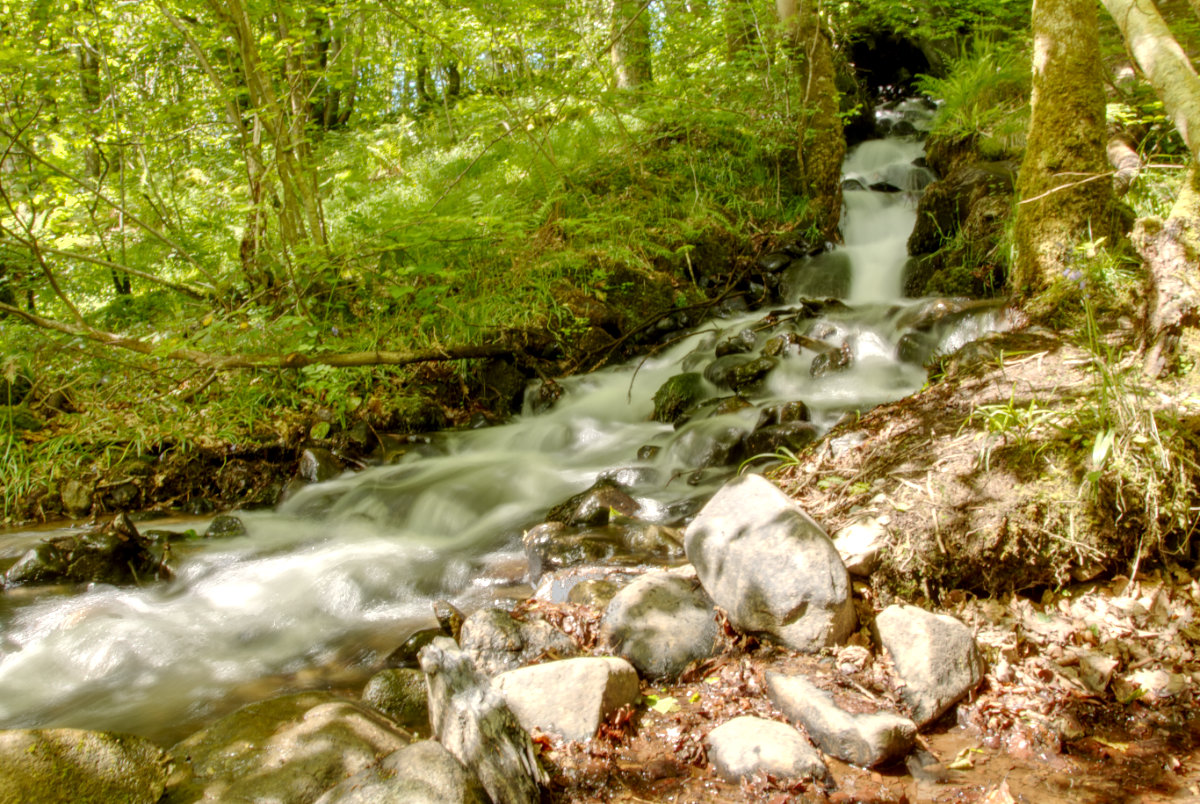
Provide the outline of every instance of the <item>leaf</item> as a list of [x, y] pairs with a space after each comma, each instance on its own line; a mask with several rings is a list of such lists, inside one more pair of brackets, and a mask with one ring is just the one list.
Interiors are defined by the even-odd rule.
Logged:
[[665, 696], [658, 698], [657, 696], [647, 696], [648, 701], [651, 697], [657, 698], [650, 708], [662, 714], [669, 714], [680, 709], [676, 698], [669, 696]]
[[315, 440], [323, 439], [330, 432], [330, 426], [329, 422], [321, 421], [313, 425], [310, 431], [310, 437]]
[[1101, 467], [1107, 459], [1111, 451], [1115, 437], [1115, 431], [1112, 427], [1102, 433], [1098, 434], [1092, 450], [1092, 464], [1097, 470]]

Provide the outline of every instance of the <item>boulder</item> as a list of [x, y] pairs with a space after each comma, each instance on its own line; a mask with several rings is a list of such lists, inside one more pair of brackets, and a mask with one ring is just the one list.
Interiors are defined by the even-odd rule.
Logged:
[[420, 652], [421, 669], [425, 672], [429, 695], [430, 722], [433, 732], [442, 745], [477, 777], [494, 804], [536, 804], [540, 799], [540, 786], [546, 783], [547, 777], [540, 766], [531, 740], [505, 702], [503, 697], [474, 666], [469, 656], [447, 637], [439, 637]]
[[454, 756], [436, 741], [424, 740], [412, 744], [387, 756], [379, 763], [343, 781], [323, 794], [314, 804], [430, 804], [488, 804], [487, 796], [479, 783]]
[[607, 606], [600, 630], [600, 642], [617, 655], [626, 659], [644, 676], [652, 678], [677, 678], [692, 662], [712, 656], [719, 631], [716, 623], [713, 602], [695, 580], [677, 572], [651, 572], [620, 589]]
[[709, 501], [685, 531], [685, 551], [706, 591], [728, 614], [731, 623], [741, 631], [767, 635], [789, 648], [810, 652], [844, 641], [853, 632], [856, 621], [848, 573], [826, 533], [780, 490], [761, 476], [748, 474], [729, 482]]
[[127, 515], [119, 514], [109, 524], [83, 534], [58, 537], [40, 543], [28, 551], [4, 574], [4, 587], [65, 583], [104, 583], [118, 585], [138, 584], [149, 580], [171, 577], [160, 548], [152, 539], [142, 536]]
[[278, 697], [243, 707], [174, 746], [170, 753], [175, 764], [163, 804], [183, 804], [187, 802], [274, 802], [278, 804], [301, 804], [312, 801], [331, 787], [369, 767], [410, 742], [412, 736], [367, 707], [320, 691]]
[[654, 406], [653, 421], [672, 423], [687, 410], [696, 404], [708, 394], [702, 374], [694, 372], [687, 372], [670, 378], [653, 394]]
[[299, 459], [297, 473], [298, 477], [310, 483], [319, 483], [333, 478], [341, 474], [344, 468], [340, 460], [327, 449], [316, 447], [308, 447], [302, 451]]
[[850, 574], [861, 577], [868, 577], [878, 566], [882, 552], [888, 545], [885, 517], [871, 517], [847, 525], [834, 534], [833, 543]]
[[476, 611], [462, 625], [461, 640], [462, 649], [470, 658], [476, 668], [485, 675], [490, 676], [547, 658], [565, 658], [577, 655], [580, 651], [570, 637], [541, 620], [518, 621], [502, 609], [487, 608]]
[[803, 677], [768, 672], [766, 676], [769, 698], [788, 718], [801, 724], [815, 744], [826, 754], [862, 767], [870, 767], [901, 758], [911, 750], [917, 731], [916, 725], [909, 719], [887, 712], [852, 714], [839, 707], [832, 696]]
[[930, 613], [918, 607], [907, 605], [893, 605], [885, 609], [876, 616], [873, 630], [877, 641], [890, 655], [896, 672], [901, 682], [900, 697], [913, 713], [913, 718], [921, 728], [934, 721], [980, 683], [985, 669], [983, 660], [970, 628], [951, 616]]
[[756, 717], [742, 716], [733, 719], [712, 730], [706, 739], [709, 760], [723, 777], [734, 782], [760, 772], [776, 777], [794, 779], [806, 777], [823, 780], [829, 778], [829, 772], [819, 754], [800, 732], [788, 724]]
[[167, 778], [167, 755], [161, 748], [142, 738], [131, 735], [70, 729], [0, 730], [0, 804], [74, 804], [120, 802], [131, 804], [154, 804], [162, 796]]
[[362, 702], [385, 715], [397, 723], [406, 727], [422, 730], [428, 726], [427, 694], [423, 673], [416, 669], [386, 669], [372, 676], [365, 687], [361, 697]]
[[622, 706], [633, 704], [639, 696], [639, 681], [637, 672], [629, 662], [616, 657], [579, 657], [519, 668], [496, 676], [492, 682], [525, 730], [537, 729], [567, 740], [585, 741], [592, 737], [603, 720]]

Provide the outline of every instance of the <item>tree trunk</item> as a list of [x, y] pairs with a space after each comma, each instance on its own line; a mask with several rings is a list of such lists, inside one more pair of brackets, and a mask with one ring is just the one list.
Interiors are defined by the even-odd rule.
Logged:
[[613, 0], [611, 9], [613, 41], [610, 53], [618, 90], [631, 90], [648, 83], [652, 80], [651, 69], [650, 34], [648, 4], [637, 0]]
[[735, 61], [758, 41], [758, 23], [754, 10], [752, 0], [724, 0], [724, 28], [726, 48], [726, 57], [729, 62]]
[[809, 200], [807, 219], [826, 240], [836, 240], [842, 204], [841, 173], [846, 147], [841, 121], [830, 37], [821, 20], [817, 0], [778, 0], [776, 8], [784, 29], [785, 47], [800, 63], [799, 73], [803, 82], [798, 154], [804, 188]]
[[1034, 44], [1031, 119], [1026, 151], [1019, 173], [1018, 191], [1021, 201], [1016, 215], [1015, 236], [1017, 255], [1009, 285], [1018, 295], [1029, 299], [1069, 272], [1079, 240], [1117, 235], [1115, 198], [1107, 170], [1105, 97], [1103, 89], [1096, 6], [1089, 0], [1034, 0], [1032, 18]]

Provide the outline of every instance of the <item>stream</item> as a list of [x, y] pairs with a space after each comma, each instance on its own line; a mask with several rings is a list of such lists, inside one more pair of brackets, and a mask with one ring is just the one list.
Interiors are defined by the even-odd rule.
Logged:
[[[783, 313], [764, 319], [764, 311], [712, 320], [653, 356], [560, 382], [564, 394], [551, 409], [535, 413], [532, 402], [511, 423], [487, 429], [436, 434], [395, 461], [304, 489], [271, 512], [239, 512], [248, 534], [233, 539], [181, 542], [176, 579], [138, 589], [96, 585], [83, 590], [13, 590], [0, 598], [0, 728], [58, 726], [129, 731], [169, 743], [235, 706], [283, 691], [312, 687], [354, 688], [415, 628], [431, 623], [431, 602], [444, 597], [466, 611], [529, 592], [520, 536], [553, 506], [586, 489], [607, 472], [621, 482], [640, 504], [639, 520], [676, 526], [738, 468], [738, 461], [714, 461], [712, 456], [754, 429], [764, 406], [803, 399], [817, 432], [824, 433], [844, 415], [909, 395], [923, 386], [927, 372], [912, 355], [951, 350], [999, 325], [997, 306], [977, 305], [931, 318], [936, 302], [901, 298], [901, 278], [918, 192], [933, 176], [911, 163], [923, 153], [920, 142], [892, 139], [865, 142], [852, 150], [844, 166], [848, 189], [889, 183], [891, 192], [846, 189], [843, 246], [794, 264], [782, 273]], [[672, 375], [709, 368], [719, 343], [748, 329], [754, 332], [750, 358], [785, 330], [829, 346], [827, 353], [805, 347], [786, 350], [762, 381], [741, 391], [751, 406], [718, 415], [696, 415], [679, 427], [652, 421], [655, 393]], [[0, 557], [17, 555], [48, 532], [0, 533]], [[831, 353], [849, 356], [848, 366], [814, 372], [814, 360]], [[828, 294], [842, 297], [844, 304], [796, 305]], [[705, 390], [713, 398], [732, 395], [706, 381]]]

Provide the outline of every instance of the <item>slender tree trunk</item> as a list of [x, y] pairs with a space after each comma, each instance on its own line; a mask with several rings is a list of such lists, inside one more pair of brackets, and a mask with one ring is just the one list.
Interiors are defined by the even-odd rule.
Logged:
[[1019, 173], [1018, 192], [1021, 199], [1016, 216], [1015, 235], [1017, 254], [1009, 284], [1017, 295], [1028, 299], [1071, 270], [1078, 241], [1118, 235], [1115, 197], [1107, 170], [1105, 97], [1103, 89], [1096, 6], [1092, 0], [1034, 0], [1032, 18], [1034, 44], [1031, 119], [1026, 151]]
[[723, 0], [723, 24], [725, 37], [727, 61], [733, 62], [747, 53], [758, 40], [758, 22], [754, 10], [753, 0]]
[[836, 240], [842, 204], [841, 173], [846, 147], [841, 121], [830, 37], [822, 22], [817, 0], [778, 0], [776, 9], [784, 28], [785, 49], [799, 62], [799, 74], [803, 82], [798, 155], [804, 188], [809, 200], [808, 219], [826, 240]]
[[611, 50], [611, 59], [618, 89], [627, 90], [635, 89], [651, 82], [650, 21], [647, 3], [640, 0], [612, 0], [611, 11], [613, 42]]

